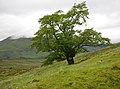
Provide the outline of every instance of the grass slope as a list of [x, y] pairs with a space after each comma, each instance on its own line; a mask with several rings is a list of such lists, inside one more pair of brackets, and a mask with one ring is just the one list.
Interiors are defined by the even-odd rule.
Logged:
[[67, 65], [66, 61], [60, 62], [56, 62], [51, 65], [43, 67], [39, 67], [34, 69], [30, 71], [16, 76], [12, 76], [4, 80], [1, 80], [0, 83], [0, 88], [3, 89], [120, 89], [120, 43], [113, 45], [104, 49], [99, 50], [91, 53], [85, 54], [84, 54], [79, 57], [78, 56], [75, 58], [76, 64], [72, 65]]

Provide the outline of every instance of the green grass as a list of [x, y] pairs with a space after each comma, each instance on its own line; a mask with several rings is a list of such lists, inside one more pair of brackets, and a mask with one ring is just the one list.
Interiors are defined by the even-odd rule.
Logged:
[[[75, 59], [75, 64], [73, 65], [67, 65], [67, 63], [66, 61], [60, 62], [55, 62], [51, 65], [42, 67], [39, 66], [21, 74], [18, 74], [13, 76], [9, 76], [9, 77], [5, 79], [0, 81], [0, 89], [120, 89], [120, 44], [116, 44], [109, 47], [93, 52], [85, 54], [79, 56], [79, 54]], [[22, 62], [23, 65], [27, 63], [27, 60], [26, 62]], [[33, 64], [36, 64], [38, 61], [36, 63], [35, 60]], [[32, 65], [31, 61], [29, 64], [30, 65]], [[14, 66], [14, 63], [13, 64]]]
[[0, 80], [4, 80], [12, 76], [13, 76], [17, 75], [22, 74], [29, 71], [33, 69], [41, 66], [41, 64], [42, 60], [0, 60]]

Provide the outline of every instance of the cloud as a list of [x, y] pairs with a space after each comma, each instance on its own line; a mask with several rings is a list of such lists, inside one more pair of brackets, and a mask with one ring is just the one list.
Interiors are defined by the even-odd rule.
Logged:
[[[79, 3], [85, 0], [72, 0], [68, 1], [56, 0], [0, 0], [0, 13], [9, 13], [18, 15], [23, 14], [32, 13], [33, 11], [33, 13], [37, 11], [46, 10], [52, 10], [67, 9], [71, 8], [71, 5], [72, 7], [74, 3]], [[111, 1], [111, 0], [86, 0], [86, 2], [91, 14], [96, 13], [108, 14], [111, 13], [120, 11], [120, 5], [119, 7], [120, 0]]]
[[28, 15], [24, 15], [22, 18], [22, 16], [18, 16], [11, 14], [1, 14], [0, 17], [0, 25], [1, 23], [0, 28], [0, 38], [3, 39], [9, 36], [13, 36], [17, 38], [23, 36], [27, 37], [31, 37], [35, 35], [33, 34], [39, 30], [39, 28], [38, 19], [43, 16], [47, 14], [49, 14], [53, 12], [51, 11], [40, 11], [42, 12], [37, 12], [33, 14]]
[[[68, 1], [56, 0], [0, 0], [0, 39], [3, 39], [9, 36], [14, 35], [17, 37], [24, 36], [31, 37], [39, 28], [38, 19], [44, 15], [53, 13], [54, 12], [60, 9], [64, 10], [65, 11], [69, 10], [73, 5], [75, 3], [79, 3], [85, 0], [72, 0]], [[86, 0], [87, 5], [89, 9], [90, 14], [88, 22], [88, 27], [94, 27], [98, 32], [102, 32], [103, 36], [108, 37], [112, 39], [112, 42], [118, 42], [120, 41], [119, 37], [120, 29], [119, 23], [120, 23], [119, 15], [120, 17], [120, 4], [119, 6], [120, 0], [114, 0], [116, 1], [108, 0]]]
[[105, 29], [101, 30], [103, 36], [105, 37], [109, 37], [110, 38], [112, 43], [120, 42], [120, 29], [119, 31], [120, 27], [115, 27], [117, 28], [110, 28], [112, 29], [108, 28], [110, 29]]
[[[51, 0], [0, 0], [0, 13], [8, 13], [12, 14], [21, 15], [33, 13], [37, 11], [46, 10], [48, 11], [49, 9], [50, 11], [53, 10], [55, 11], [61, 9], [69, 8], [73, 5], [75, 1], [73, 2], [73, 0], [72, 1], [72, 2], [70, 1], [71, 2], [65, 1]], [[77, 2], [79, 1], [77, 0], [76, 0]]]
[[102, 29], [115, 28], [120, 26], [120, 18], [119, 17], [120, 13], [114, 13], [109, 15], [99, 14], [91, 14], [89, 17], [91, 18], [88, 20], [88, 24], [95, 27], [96, 28], [102, 30]]
[[17, 33], [21, 31], [21, 29], [24, 29], [25, 28], [25, 24], [23, 23], [23, 19], [19, 17], [12, 15], [3, 14], [1, 15], [0, 16], [0, 25], [1, 23], [0, 28], [0, 33], [3, 34], [10, 34], [11, 35]]
[[108, 15], [112, 13], [115, 13], [119, 11], [120, 13], [120, 4], [119, 6], [120, 0], [113, 0], [115, 1], [109, 0], [87, 0], [89, 1], [86, 0], [88, 4], [88, 8], [90, 9], [90, 13], [93, 14], [93, 13], [106, 14]]
[[90, 18], [88, 21], [88, 27], [92, 27], [90, 26], [95, 27], [93, 28], [99, 32], [101, 32], [104, 37], [106, 37], [110, 38], [112, 43], [120, 42], [120, 37], [119, 39], [120, 33], [120, 20], [119, 16], [120, 14], [118, 13], [113, 13], [109, 15], [101, 14], [92, 14], [89, 16]]
[[28, 20], [17, 16], [12, 15], [8, 15], [5, 14], [1, 15], [0, 16], [0, 25], [1, 23], [0, 28], [0, 33], [1, 33], [0, 37], [6, 37], [7, 35], [7, 37], [12, 35], [20, 37], [20, 36], [24, 36], [24, 35], [28, 36], [30, 31], [28, 31], [32, 29], [30, 29], [32, 25], [33, 24], [30, 24]]

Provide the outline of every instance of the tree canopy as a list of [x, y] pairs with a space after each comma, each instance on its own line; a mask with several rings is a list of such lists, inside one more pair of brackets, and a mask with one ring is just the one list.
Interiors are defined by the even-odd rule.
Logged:
[[[62, 54], [67, 60], [68, 64], [74, 64], [73, 56], [74, 58], [75, 56], [75, 54], [79, 52], [83, 52], [86, 51], [85, 45], [86, 46], [97, 46], [105, 44], [109, 44], [110, 42], [111, 41], [107, 38], [102, 37], [101, 33], [100, 33], [96, 31], [92, 29], [94, 28], [90, 28], [82, 30], [81, 31], [80, 26], [86, 25], [86, 20], [88, 19], [88, 15], [89, 15], [88, 9], [85, 2], [83, 2], [79, 4], [74, 4], [74, 6], [66, 13], [65, 13], [61, 10], [59, 10], [54, 13], [50, 15], [46, 15], [39, 19], [40, 29], [41, 30], [37, 30], [39, 31], [35, 33], [35, 37], [33, 37], [33, 41], [32, 46], [36, 48], [38, 52], [41, 51], [49, 52], [53, 54], [54, 53], [62, 53]], [[76, 29], [76, 26], [79, 26], [79, 29]]]

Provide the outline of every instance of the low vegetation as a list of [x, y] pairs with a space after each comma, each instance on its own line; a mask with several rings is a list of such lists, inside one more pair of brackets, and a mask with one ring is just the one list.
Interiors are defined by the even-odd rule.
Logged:
[[42, 63], [40, 62], [43, 60], [37, 60], [33, 59], [35, 60], [0, 60], [0, 81], [10, 78], [10, 77], [25, 73], [26, 72], [27, 72], [35, 68], [40, 67]]
[[[75, 59], [75, 63], [74, 65], [70, 65], [66, 64], [66, 61], [59, 62], [55, 62], [51, 65], [40, 67], [34, 68], [25, 72], [21, 74], [21, 73], [16, 74], [13, 76], [7, 75], [10, 77], [6, 77], [3, 81], [1, 78], [0, 83], [0, 88], [3, 89], [120, 89], [120, 43], [116, 44], [111, 46], [94, 52], [83, 54], [78, 54]], [[28, 61], [24, 61], [20, 64], [25, 65], [34, 65], [32, 64], [37, 65], [39, 61], [35, 60], [35, 61], [28, 63]], [[13, 62], [12, 67], [17, 64]], [[8, 60], [11, 61], [6, 66], [10, 63], [12, 63], [12, 60]], [[1, 67], [0, 69], [1, 71]]]

